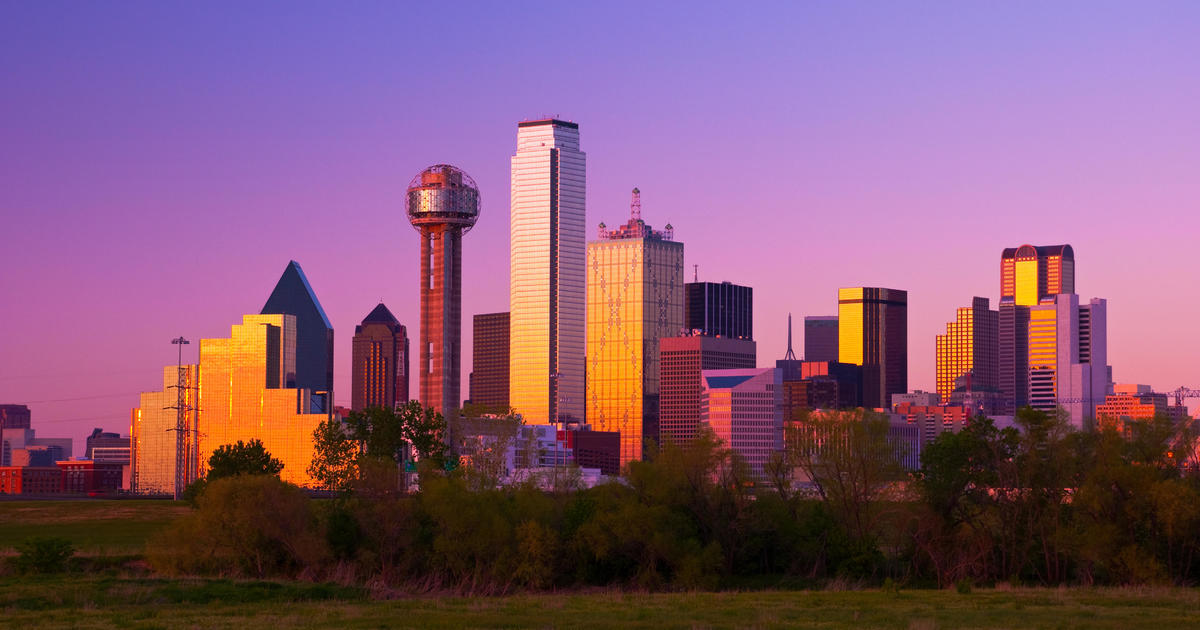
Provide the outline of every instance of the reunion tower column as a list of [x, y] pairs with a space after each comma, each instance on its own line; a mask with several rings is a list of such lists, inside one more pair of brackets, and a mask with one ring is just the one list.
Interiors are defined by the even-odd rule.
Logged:
[[461, 251], [462, 237], [476, 222], [479, 212], [479, 193], [475, 183], [465, 172], [453, 166], [440, 164], [425, 169], [413, 179], [407, 190], [407, 212], [411, 223], [421, 236], [420, 345], [418, 370], [420, 401], [449, 419], [457, 414], [460, 405], [461, 345], [461, 302], [462, 296]]

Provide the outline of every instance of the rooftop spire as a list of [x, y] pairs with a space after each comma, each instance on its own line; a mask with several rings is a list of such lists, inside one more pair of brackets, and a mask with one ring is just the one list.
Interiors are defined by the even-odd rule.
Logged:
[[790, 312], [788, 315], [787, 338], [787, 348], [784, 360], [789, 360], [793, 361], [797, 360], [792, 347], [792, 316]]

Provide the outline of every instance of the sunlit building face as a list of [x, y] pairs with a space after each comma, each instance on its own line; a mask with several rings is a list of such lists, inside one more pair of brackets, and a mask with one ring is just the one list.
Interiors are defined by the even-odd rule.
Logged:
[[256, 439], [261, 440], [269, 453], [283, 462], [282, 479], [300, 485], [313, 485], [307, 469], [313, 458], [313, 431], [327, 416], [322, 413], [311, 413], [311, 390], [284, 387], [296, 370], [296, 317], [291, 315], [244, 315], [242, 324], [233, 326], [230, 338], [202, 339], [200, 343], [200, 394], [199, 398], [200, 460], [206, 463], [213, 452], [221, 446]]
[[[175, 490], [177, 434], [177, 392], [175, 388], [180, 381], [178, 365], [163, 368], [163, 391], [140, 393], [140, 407], [133, 409], [131, 421], [131, 461], [130, 482], [132, 491], [141, 494], [172, 494]], [[184, 405], [187, 409], [184, 414], [185, 484], [198, 476], [200, 454], [197, 449], [198, 401], [198, 367], [194, 365], [181, 366], [185, 374]]]
[[683, 325], [683, 244], [669, 240], [669, 235], [649, 229], [639, 218], [587, 245], [587, 420], [598, 431], [620, 431], [622, 465], [642, 458], [644, 441], [649, 438], [658, 441], [660, 380], [659, 359], [659, 339], [678, 334]]
[[541, 424], [562, 421], [583, 421], [584, 412], [585, 296], [585, 154], [579, 150], [578, 124], [558, 120], [538, 120], [518, 124], [518, 148], [511, 160], [510, 318], [510, 405], [529, 423]]
[[1034, 246], [1026, 244], [1016, 248], [1003, 249], [1001, 264], [1001, 300], [1010, 299], [1018, 306], [1034, 306], [1044, 299], [1055, 295], [1074, 292], [1075, 282], [1073, 249], [1070, 245]]
[[883, 288], [856, 287], [839, 289], [838, 349], [840, 362], [863, 366], [863, 405], [869, 408], [890, 408], [891, 394], [907, 392], [907, 291]]
[[951, 393], [960, 386], [977, 391], [995, 391], [998, 387], [998, 346], [999, 312], [988, 310], [988, 299], [975, 297], [971, 307], [958, 308], [956, 321], [947, 323], [945, 334], [937, 335], [935, 344], [936, 358], [936, 389], [942, 400], [949, 400]]

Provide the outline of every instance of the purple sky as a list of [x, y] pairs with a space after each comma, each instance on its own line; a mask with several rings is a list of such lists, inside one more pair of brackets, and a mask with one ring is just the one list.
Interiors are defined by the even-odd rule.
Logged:
[[507, 310], [509, 161], [519, 120], [551, 114], [579, 122], [588, 162], [588, 227], [625, 220], [631, 187], [643, 191], [643, 216], [657, 228], [670, 221], [702, 278], [754, 285], [760, 365], [783, 355], [786, 315], [834, 314], [838, 286], [884, 286], [909, 290], [910, 387], [932, 389], [934, 336], [974, 294], [997, 299], [1000, 250], [1025, 243], [1074, 245], [1080, 297], [1108, 297], [1110, 358], [1117, 382], [1200, 386], [1196, 241], [1200, 231], [1200, 3], [813, 3], [682, 5], [499, 2], [407, 5], [397, 3], [231, 4], [7, 2], [0, 12], [0, 402], [30, 403], [39, 433], [82, 438], [94, 425], [125, 433], [139, 391], [160, 389], [161, 367], [176, 360], [172, 336], [191, 338], [226, 336], [243, 313], [258, 312], [288, 260], [299, 260], [336, 328], [336, 401], [348, 404], [352, 328], [382, 298], [416, 336], [417, 235], [404, 218], [402, 190], [420, 168], [444, 161], [463, 167], [482, 188], [482, 219], [464, 241], [464, 342], [470, 350], [470, 314]]

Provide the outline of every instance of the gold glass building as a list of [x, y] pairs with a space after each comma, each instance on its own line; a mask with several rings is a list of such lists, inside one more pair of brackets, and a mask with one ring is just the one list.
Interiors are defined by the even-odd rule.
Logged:
[[1007, 248], [1002, 251], [1001, 276], [1001, 301], [1010, 297], [1017, 306], [1035, 306], [1044, 298], [1065, 293], [1075, 293], [1075, 272], [1073, 248], [1069, 245], [1035, 246], [1026, 244], [1016, 248]]
[[635, 188], [631, 220], [618, 229], [609, 231], [601, 224], [599, 240], [587, 244], [587, 420], [597, 431], [616, 431], [620, 433], [621, 464], [642, 459], [644, 439], [658, 439], [660, 381], [659, 364], [659, 339], [678, 335], [683, 325], [683, 244], [673, 240], [672, 226], [663, 231], [653, 230], [640, 219], [640, 192]]
[[862, 366], [863, 406], [869, 408], [890, 408], [892, 394], [907, 392], [907, 292], [903, 290], [863, 287], [838, 289], [838, 349], [840, 362]]
[[204, 339], [200, 340], [200, 394], [199, 398], [200, 458], [205, 463], [218, 447], [240, 441], [259, 439], [270, 454], [283, 462], [282, 480], [301, 485], [312, 485], [312, 480], [306, 471], [313, 458], [313, 431], [328, 416], [323, 413], [311, 413], [312, 391], [284, 387], [294, 376], [296, 366], [296, 318], [292, 315], [267, 315], [244, 315], [242, 324], [233, 326], [230, 338]]
[[935, 343], [936, 361], [936, 390], [942, 400], [948, 400], [956, 388], [963, 387], [968, 391], [998, 391], [998, 356], [999, 312], [990, 310], [988, 298], [974, 297], [971, 307], [960, 307], [957, 311], [956, 321], [947, 323], [945, 334], [937, 335]]
[[[131, 491], [140, 494], [173, 494], [175, 490], [175, 476], [177, 437], [175, 431], [177, 424], [177, 393], [175, 388], [179, 382], [179, 366], [163, 367], [163, 391], [140, 393], [140, 406], [132, 410], [130, 433]], [[199, 454], [196, 445], [198, 416], [198, 365], [181, 366], [186, 373], [185, 399], [185, 460], [190, 469], [185, 476], [185, 481], [195, 480], [199, 468]]]
[[585, 182], [586, 155], [580, 150], [579, 127], [576, 123], [554, 119], [519, 122], [517, 152], [511, 157], [510, 276], [510, 406], [530, 424], [582, 421], [584, 413], [586, 291]]

